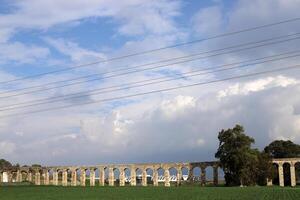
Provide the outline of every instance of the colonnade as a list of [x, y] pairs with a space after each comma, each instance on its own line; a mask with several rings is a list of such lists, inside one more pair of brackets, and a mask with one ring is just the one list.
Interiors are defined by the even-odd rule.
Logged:
[[[212, 167], [213, 175], [213, 184], [218, 186], [218, 170], [220, 167], [220, 162], [202, 162], [180, 163], [155, 163], [133, 164], [100, 165], [92, 166], [65, 166], [43, 167], [22, 167], [10, 169], [2, 169], [0, 172], [0, 183], [4, 181], [4, 174], [6, 174], [6, 182], [18, 182], [27, 181], [35, 184], [36, 185], [51, 185], [74, 186], [96, 186], [96, 180], [98, 180], [98, 185], [102, 186], [106, 185], [113, 186], [117, 185], [124, 186], [127, 184], [135, 187], [139, 176], [139, 185], [147, 186], [149, 175], [147, 171], [152, 171], [151, 178], [151, 185], [156, 186], [162, 184], [167, 187], [171, 186], [171, 178], [176, 176], [174, 185], [181, 185], [182, 181], [189, 182], [195, 182], [194, 168], [201, 168], [201, 173], [197, 180], [201, 186], [207, 185], [206, 174], [207, 167]], [[300, 165], [300, 158], [286, 158], [282, 159], [273, 159], [272, 162], [277, 168], [280, 186], [284, 186], [284, 169], [289, 168], [291, 186], [296, 186], [296, 172], [295, 165]], [[273, 184], [273, 180], [268, 178], [267, 183], [268, 187]], [[186, 169], [187, 173], [185, 180], [183, 180], [183, 169]], [[170, 175], [170, 170], [176, 171], [176, 174]], [[119, 172], [117, 180], [116, 182], [115, 171]], [[124, 172], [126, 171], [130, 171], [130, 176]], [[159, 180], [163, 177], [163, 181]], [[88, 185], [87, 183], [87, 179], [89, 179]], [[159, 171], [161, 172], [159, 176]]]
[[[277, 168], [279, 181], [279, 185], [283, 187], [285, 186], [284, 179], [284, 165], [287, 165], [288, 169], [289, 167], [290, 175], [290, 184], [292, 187], [296, 186], [296, 164], [300, 164], [300, 158], [285, 158], [281, 159], [273, 159], [272, 162]], [[267, 185], [270, 186], [273, 184], [273, 180], [272, 179], [268, 179], [267, 181]]]
[[[109, 185], [110, 186], [115, 186], [116, 184], [115, 170], [119, 171], [118, 178], [118, 186], [125, 186], [127, 182], [131, 186], [137, 186], [137, 175], [138, 171], [141, 172], [141, 181], [140, 185], [147, 186], [148, 184], [147, 176], [149, 175], [147, 171], [152, 171], [151, 181], [154, 187], [159, 185], [159, 171], [163, 171], [162, 177], [164, 178], [163, 185], [167, 187], [171, 186], [170, 174], [170, 170], [176, 171], [176, 185], [180, 185], [183, 180], [183, 175], [182, 170], [185, 169], [188, 171], [188, 177], [186, 181], [189, 182], [193, 181], [194, 174], [193, 169], [197, 167], [201, 169], [201, 185], [206, 185], [206, 167], [213, 167], [213, 184], [218, 185], [218, 174], [219, 162], [195, 162], [191, 163], [155, 163], [133, 164], [102, 165], [92, 166], [65, 166], [43, 167], [21, 167], [15, 170], [5, 170], [11, 176], [16, 173], [16, 182], [28, 181], [33, 183], [36, 185], [51, 185], [74, 186], [86, 186], [88, 176], [89, 180], [89, 186], [96, 186], [96, 172], [97, 170], [99, 186]], [[130, 171], [130, 176], [126, 175], [125, 170]], [[26, 178], [22, 178], [22, 174], [26, 174]], [[125, 179], [130, 177], [130, 181]], [[60, 179], [59, 178], [59, 174], [61, 174]], [[9, 182], [13, 180], [10, 178]]]

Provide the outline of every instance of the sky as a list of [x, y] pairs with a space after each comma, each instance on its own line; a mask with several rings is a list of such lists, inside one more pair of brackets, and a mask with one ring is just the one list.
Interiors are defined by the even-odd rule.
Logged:
[[[119, 99], [118, 97], [192, 84], [202, 82], [206, 82], [297, 65], [299, 58], [299, 40], [296, 35], [300, 30], [300, 20], [199, 42], [199, 40], [205, 38], [287, 20], [299, 17], [300, 0], [231, 0], [227, 1], [219, 0], [188, 1], [180, 0], [92, 0], [88, 1], [82, 0], [63, 1], [59, 0], [0, 0], [0, 157], [19, 164], [66, 165], [112, 163], [214, 161], [214, 155], [218, 147], [218, 132], [223, 129], [231, 128], [237, 124], [243, 125], [247, 134], [255, 139], [254, 147], [261, 149], [275, 139], [291, 140], [300, 144], [300, 69], [295, 69], [202, 85], [175, 90]], [[192, 71], [273, 56], [290, 52], [293, 57], [222, 71], [214, 71], [191, 77], [184, 75]], [[110, 59], [196, 40], [198, 42], [114, 60]], [[151, 79], [175, 79], [170, 81], [129, 88], [128, 84]], [[286, 39], [287, 35], [292, 39], [254, 48], [252, 43], [273, 38]], [[165, 66], [121, 74], [116, 70], [132, 68], [143, 69], [163, 64]], [[96, 63], [57, 73], [35, 76], [41, 74], [96, 62]], [[51, 103], [35, 104], [48, 98], [60, 100]], [[72, 94], [85, 94], [79, 98], [60, 98]], [[190, 55], [195, 59], [188, 61], [178, 58]], [[62, 87], [63, 84], [81, 82]], [[112, 91], [106, 88], [120, 88]], [[226, 52], [225, 48], [229, 48], [232, 52]], [[95, 94], [93, 90], [103, 91]], [[108, 101], [101, 101], [104, 99], [115, 99]], [[185, 62], [173, 63], [178, 60]]]

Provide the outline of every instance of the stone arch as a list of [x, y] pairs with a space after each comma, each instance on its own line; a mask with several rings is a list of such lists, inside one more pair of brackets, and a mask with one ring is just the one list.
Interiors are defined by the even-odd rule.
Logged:
[[169, 170], [169, 176], [170, 176], [169, 180], [170, 184], [175, 185], [177, 184], [178, 168], [177, 170], [176, 166], [170, 166], [168, 170]]
[[120, 186], [120, 171], [118, 167], [114, 167], [113, 169], [114, 181], [114, 185], [116, 186]]
[[182, 175], [181, 182], [183, 182], [183, 183], [188, 181], [189, 175], [190, 174], [189, 169], [187, 166], [183, 166], [182, 165], [181, 170]]
[[63, 169], [57, 169], [57, 177], [58, 185], [62, 185], [63, 173]]
[[95, 176], [95, 186], [99, 186], [100, 184], [100, 169], [97, 167], [94, 168]]
[[131, 171], [130, 167], [125, 167], [124, 170], [125, 181], [125, 185], [130, 185], [131, 179]]
[[158, 178], [157, 176], [158, 185], [164, 185], [165, 181], [165, 169], [161, 168], [163, 167], [158, 167], [160, 168], [157, 168], [156, 172], [157, 170], [157, 172]]
[[21, 180], [19, 181], [23, 182], [27, 182], [28, 170], [22, 169], [20, 170], [21, 176]]
[[214, 185], [214, 166], [212, 165], [207, 165], [206, 168], [206, 184], [209, 185]]
[[104, 167], [104, 182], [105, 184], [103, 185], [109, 185], [109, 168], [108, 167]]
[[139, 167], [135, 169], [136, 177], [136, 185], [142, 185], [142, 178], [143, 168]]
[[192, 171], [192, 175], [191, 179], [194, 184], [201, 184], [201, 167], [199, 166], [194, 166], [191, 171]]
[[273, 176], [272, 183], [274, 185], [279, 185], [279, 170], [278, 172], [279, 164], [277, 163], [272, 163], [272, 168], [273, 166], [272, 171], [272, 178]]
[[283, 167], [284, 181], [284, 185], [287, 186], [291, 186], [291, 178], [290, 173], [291, 175], [290, 170], [291, 164], [289, 162], [285, 162], [284, 164], [283, 162]]
[[151, 167], [147, 167], [146, 170], [146, 181], [147, 185], [153, 185], [153, 175], [154, 171]]

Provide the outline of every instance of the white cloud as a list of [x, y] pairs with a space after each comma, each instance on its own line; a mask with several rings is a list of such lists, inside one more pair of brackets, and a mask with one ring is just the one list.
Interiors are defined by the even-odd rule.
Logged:
[[268, 77], [244, 83], [237, 83], [231, 86], [230, 86], [226, 89], [220, 91], [218, 95], [219, 98], [225, 97], [231, 95], [248, 95], [249, 93], [256, 92], [267, 89], [267, 88], [276, 87], [285, 87], [299, 83], [299, 81], [293, 78], [291, 78], [283, 76], [279, 76], [275, 77]]
[[44, 59], [48, 57], [50, 53], [48, 49], [44, 47], [41, 47], [33, 45], [26, 45], [22, 43], [18, 42], [13, 42], [9, 43], [0, 43], [1, 52], [0, 53], [0, 64], [2, 64], [10, 62], [15, 62], [19, 64], [30, 63], [32, 63], [40, 59]]
[[78, 44], [73, 42], [62, 39], [45, 38], [45, 41], [50, 45], [56, 49], [56, 50], [65, 55], [70, 57], [72, 62], [77, 63], [88, 63], [94, 61], [103, 60], [107, 57], [105, 55], [99, 52], [89, 50], [79, 47]]

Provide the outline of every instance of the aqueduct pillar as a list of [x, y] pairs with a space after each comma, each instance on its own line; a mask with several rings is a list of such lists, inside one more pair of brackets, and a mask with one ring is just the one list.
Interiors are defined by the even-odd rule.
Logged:
[[95, 186], [95, 169], [94, 168], [90, 168], [90, 186]]
[[77, 173], [76, 169], [71, 169], [71, 186], [77, 186]]
[[80, 185], [82, 186], [86, 186], [86, 169], [85, 168], [81, 168], [80, 171]]
[[113, 167], [109, 167], [109, 186], [114, 186], [114, 168]]
[[136, 169], [137, 168], [133, 167], [131, 169], [131, 183], [130, 181], [131, 186], [136, 186]]
[[104, 167], [100, 167], [99, 170], [99, 186], [104, 186], [105, 184], [105, 171]]

